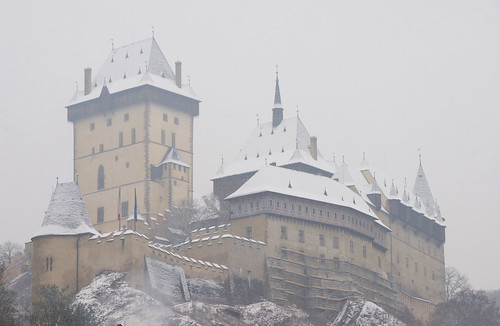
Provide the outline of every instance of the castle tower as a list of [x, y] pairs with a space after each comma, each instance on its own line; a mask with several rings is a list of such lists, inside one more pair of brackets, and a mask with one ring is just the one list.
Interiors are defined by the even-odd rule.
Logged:
[[82, 199], [78, 185], [74, 183], [57, 183], [40, 229], [32, 238], [33, 247], [32, 264], [32, 295], [33, 303], [37, 299], [42, 285], [55, 284], [62, 288], [68, 286], [71, 293], [80, 289], [79, 275], [83, 270], [79, 253], [81, 246], [80, 239], [86, 240], [91, 236], [98, 233], [92, 226], [86, 205]]
[[[118, 229], [117, 211], [121, 210], [121, 218], [125, 219], [134, 212], [134, 189], [137, 190], [138, 209], [146, 220], [157, 214], [162, 214], [174, 204], [192, 200], [193, 186], [193, 120], [199, 113], [199, 101], [189, 85], [182, 84], [181, 63], [177, 61], [174, 74], [154, 37], [118, 48], [114, 47], [93, 81], [90, 69], [85, 69], [85, 89], [77, 92], [67, 107], [68, 121], [73, 122], [74, 138], [74, 175], [79, 184], [93, 224], [100, 233]], [[117, 203], [119, 190], [121, 188], [121, 204]]]

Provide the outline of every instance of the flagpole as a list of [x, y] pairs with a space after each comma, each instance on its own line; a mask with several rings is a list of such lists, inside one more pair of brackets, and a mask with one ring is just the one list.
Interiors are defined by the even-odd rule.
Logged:
[[137, 215], [137, 201], [136, 188], [134, 188], [134, 232], [136, 232]]
[[119, 225], [119, 229], [117, 230], [121, 230], [121, 217], [122, 213], [121, 208], [121, 187], [119, 188], [118, 201], [118, 205], [117, 212]]

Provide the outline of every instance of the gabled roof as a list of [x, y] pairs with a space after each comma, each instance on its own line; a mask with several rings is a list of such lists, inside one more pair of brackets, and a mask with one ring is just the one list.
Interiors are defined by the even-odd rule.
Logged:
[[253, 194], [268, 192], [276, 193], [301, 198], [309, 199], [315, 201], [348, 207], [370, 216], [377, 220], [378, 218], [363, 199], [357, 194], [342, 184], [330, 178], [303, 172], [272, 166], [266, 166], [261, 169], [235, 192], [225, 199], [231, 199]]
[[162, 160], [160, 164], [157, 165], [157, 167], [161, 165], [169, 163], [173, 163], [179, 165], [190, 168], [189, 164], [186, 163], [180, 154], [175, 147], [170, 147], [167, 151]]
[[54, 191], [43, 221], [42, 226], [38, 232], [32, 238], [43, 236], [56, 235], [74, 235], [90, 233], [91, 234], [99, 234], [93, 227], [88, 213], [86, 205], [82, 198], [78, 184], [72, 182], [70, 183], [58, 183]]
[[92, 82], [92, 89], [90, 93], [84, 96], [83, 91], [77, 91], [71, 100], [68, 106], [94, 99], [99, 97], [104, 87], [111, 94], [143, 85], [149, 85], [175, 93], [183, 96], [197, 100], [195, 93], [189, 85], [182, 85], [182, 88], [177, 87], [175, 80], [175, 76], [170, 66], [154, 38], [150, 38], [120, 47], [112, 49], [101, 68], [95, 76]]
[[333, 170], [332, 166], [323, 158], [319, 152], [316, 161], [312, 156], [310, 150], [310, 135], [298, 116], [292, 118], [284, 119], [279, 125], [273, 128], [272, 122], [261, 124], [256, 127], [248, 140], [232, 162], [223, 163], [214, 179], [250, 172], [254, 172], [267, 165], [271, 165], [282, 166], [301, 163], [326, 172], [332, 174]]

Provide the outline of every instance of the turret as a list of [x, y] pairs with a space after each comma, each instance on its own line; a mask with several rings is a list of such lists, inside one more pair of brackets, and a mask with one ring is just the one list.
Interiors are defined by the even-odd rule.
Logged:
[[275, 96], [273, 110], [273, 114], [272, 125], [274, 129], [277, 126], [282, 122], [283, 118], [283, 108], [281, 103], [281, 99], [279, 85], [278, 72], [276, 72]]

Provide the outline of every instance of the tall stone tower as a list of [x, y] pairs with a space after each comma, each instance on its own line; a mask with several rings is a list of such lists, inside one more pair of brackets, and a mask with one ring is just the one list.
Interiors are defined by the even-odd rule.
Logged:
[[[148, 220], [158, 214], [162, 214], [174, 204], [192, 200], [193, 186], [193, 120], [199, 113], [199, 101], [190, 86], [182, 83], [180, 62], [176, 62], [174, 73], [154, 38], [111, 49], [112, 51], [93, 80], [91, 68], [84, 69], [84, 91], [77, 91], [67, 108], [68, 120], [73, 123], [74, 139], [74, 175], [79, 185], [93, 224], [98, 231], [107, 232], [118, 228], [118, 212], [123, 220], [134, 213], [134, 192], [137, 191], [138, 210]], [[119, 203], [119, 188], [122, 195]]]

